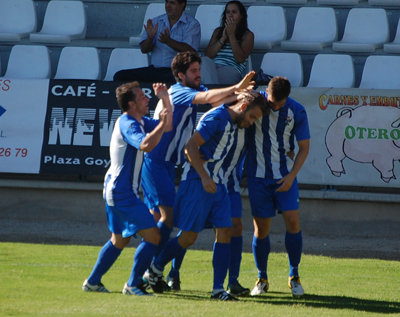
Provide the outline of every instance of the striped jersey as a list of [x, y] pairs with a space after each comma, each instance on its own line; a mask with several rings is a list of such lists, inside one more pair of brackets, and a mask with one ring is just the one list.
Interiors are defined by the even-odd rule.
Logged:
[[111, 164], [105, 176], [104, 188], [103, 193], [104, 198], [109, 206], [122, 205], [126, 205], [136, 201], [140, 198], [139, 191], [141, 176], [141, 172], [143, 157], [143, 151], [140, 150], [140, 146], [147, 133], [153, 130], [157, 125], [159, 121], [147, 117], [143, 117], [140, 123], [134, 118], [127, 114], [122, 114], [117, 120], [114, 127], [110, 143], [110, 152]]
[[[248, 129], [246, 139], [248, 147], [248, 151], [246, 165], [247, 176], [250, 178], [262, 178], [270, 180], [276, 180], [280, 179], [291, 171], [294, 161], [287, 156], [287, 152], [294, 150], [295, 146], [294, 140], [299, 141], [309, 139], [310, 135], [307, 115], [304, 107], [293, 99], [288, 98], [284, 107], [277, 111], [271, 111], [266, 115], [257, 120], [253, 126]], [[267, 93], [264, 91], [260, 93], [267, 99]]]
[[[171, 162], [175, 164], [180, 164], [185, 161], [183, 149], [193, 132], [196, 120], [197, 112], [197, 105], [192, 103], [195, 96], [201, 91], [205, 91], [208, 89], [205, 86], [201, 85], [197, 90], [189, 87], [184, 86], [178, 82], [170, 87], [169, 92], [171, 103], [173, 110], [173, 127], [171, 131], [164, 133], [158, 145], [148, 154], [151, 159]], [[161, 99], [157, 105], [153, 118], [158, 119], [158, 115], [162, 108]]]
[[227, 188], [229, 193], [236, 192], [240, 192], [240, 182], [242, 175], [246, 149], [245, 144], [245, 129], [240, 128], [236, 130], [235, 137], [237, 141], [235, 142], [226, 157], [224, 161], [225, 179]]
[[[223, 164], [226, 157], [230, 150], [237, 142], [237, 132], [237, 125], [233, 121], [225, 105], [220, 106], [212, 109], [205, 113], [200, 120], [196, 128], [196, 130], [201, 136], [205, 142], [199, 149], [200, 154], [204, 161], [205, 161], [204, 166], [205, 169], [216, 184], [224, 184], [227, 167]], [[182, 181], [189, 179], [199, 178], [199, 176], [195, 169], [187, 162], [185, 162], [182, 175]]]
[[248, 62], [247, 58], [243, 63], [238, 63], [235, 58], [230, 43], [226, 43], [223, 47], [217, 54], [213, 60], [215, 64], [223, 65], [232, 66], [243, 76], [247, 73], [246, 72], [248, 66]]

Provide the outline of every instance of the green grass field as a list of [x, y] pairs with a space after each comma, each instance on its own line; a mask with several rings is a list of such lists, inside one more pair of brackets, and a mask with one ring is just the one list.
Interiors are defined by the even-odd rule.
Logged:
[[[237, 302], [227, 302], [213, 301], [209, 299], [212, 283], [211, 251], [190, 250], [187, 254], [181, 270], [182, 292], [170, 292], [149, 297], [123, 296], [121, 291], [130, 274], [132, 263], [134, 248], [127, 248], [102, 280], [112, 294], [85, 293], [81, 291], [81, 285], [90, 272], [96, 260], [100, 247], [9, 243], [0, 243], [0, 316], [192, 316], [330, 316], [375, 316], [381, 314], [400, 316], [400, 262], [369, 259], [340, 259], [321, 256], [303, 255], [300, 271], [306, 294], [302, 299], [293, 299], [287, 285], [287, 256], [282, 253], [274, 253], [270, 255], [269, 268], [270, 292], [260, 297], [246, 297]], [[244, 286], [252, 287], [256, 279], [257, 275], [252, 254], [244, 252], [240, 280]]]

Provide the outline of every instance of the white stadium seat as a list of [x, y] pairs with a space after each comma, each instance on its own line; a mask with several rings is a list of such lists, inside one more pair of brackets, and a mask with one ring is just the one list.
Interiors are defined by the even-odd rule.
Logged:
[[206, 48], [210, 40], [214, 30], [220, 25], [221, 20], [221, 16], [224, 10], [225, 5], [207, 4], [202, 4], [198, 6], [195, 17], [199, 22], [201, 26], [201, 33], [200, 48]]
[[7, 69], [4, 77], [8, 78], [19, 79], [46, 79], [50, 78], [51, 74], [51, 66], [49, 52], [47, 46], [37, 45], [16, 45], [12, 47], [9, 58], [8, 63]]
[[287, 53], [279, 52], [275, 53], [269, 52], [264, 54], [261, 65], [261, 68], [265, 74], [276, 76], [283, 76], [288, 78], [291, 83], [292, 87], [301, 87], [303, 84], [303, 67], [301, 57], [298, 53]]
[[[253, 3], [257, 1], [255, 0], [242, 0], [241, 2], [244, 4], [249, 3]], [[227, 3], [227, 1], [225, 0], [216, 0], [216, 2], [220, 2]], [[200, 0], [203, 1], [205, 0]]]
[[317, 54], [314, 59], [311, 70], [309, 82], [307, 87], [321, 87], [344, 88], [353, 88], [355, 83], [355, 75], [353, 59], [351, 55], [339, 54]]
[[254, 44], [254, 49], [270, 50], [273, 46], [278, 45], [284, 40], [286, 40], [287, 34], [287, 25], [284, 10], [281, 6], [250, 6], [247, 11], [248, 15], [248, 27], [253, 32], [255, 37]]
[[400, 53], [400, 18], [398, 21], [396, 34], [394, 39], [392, 42], [384, 44], [384, 52], [387, 53], [393, 53], [397, 54]]
[[[144, 29], [144, 26], [147, 22], [147, 20], [166, 13], [165, 10], [165, 3], [163, 2], [161, 3], [151, 3], [147, 6], [142, 25], [141, 32], [141, 34]], [[139, 45], [140, 41], [140, 34], [137, 36], [133, 36], [129, 37], [129, 43], [136, 46]]]
[[346, 21], [343, 37], [341, 41], [335, 42], [332, 45], [333, 50], [347, 52], [373, 52], [378, 48], [382, 48], [384, 43], [388, 42], [389, 38], [389, 25], [387, 15], [385, 9], [375, 8], [351, 8]]
[[365, 0], [317, 0], [317, 4], [320, 5], [356, 5]]
[[382, 7], [383, 6], [394, 6], [399, 7], [400, 5], [400, 1], [398, 0], [368, 0], [368, 4], [371, 5], [377, 5]]
[[23, 38], [29, 36], [29, 34], [36, 31], [37, 25], [37, 20], [35, 3], [31, 0], [0, 0], [0, 41], [19, 41]]
[[107, 81], [112, 81], [115, 73], [120, 70], [144, 67], [149, 66], [147, 54], [142, 54], [139, 48], [116, 48], [112, 50], [108, 64], [107, 71], [104, 80]]
[[301, 7], [298, 11], [296, 17], [292, 36], [290, 40], [284, 41], [281, 42], [281, 48], [287, 50], [296, 50], [319, 51], [325, 47], [330, 45], [337, 40], [337, 24], [335, 11], [333, 8], [317, 7]]
[[367, 58], [364, 67], [359, 88], [368, 89], [400, 89], [400, 56], [392, 56], [372, 55]]
[[85, 9], [82, 1], [52, 0], [48, 4], [45, 14], [42, 28], [40, 32], [31, 34], [30, 37], [31, 42], [60, 43], [69, 43], [75, 39], [85, 39], [87, 26]]
[[101, 74], [99, 53], [96, 47], [64, 47], [62, 50], [59, 58], [57, 70], [54, 79], [81, 79], [96, 80], [100, 79]]
[[307, 0], [266, 0], [267, 3], [276, 4], [291, 4], [302, 5], [307, 3]]

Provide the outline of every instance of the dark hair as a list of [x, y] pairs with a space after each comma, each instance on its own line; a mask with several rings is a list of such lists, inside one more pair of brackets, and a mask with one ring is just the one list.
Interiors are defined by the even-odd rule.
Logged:
[[268, 91], [271, 95], [276, 101], [280, 101], [287, 98], [289, 96], [291, 89], [291, 85], [289, 81], [286, 77], [276, 76], [270, 80], [270, 81], [268, 85]]
[[171, 64], [171, 68], [174, 78], [175, 76], [176, 81], [180, 81], [179, 76], [178, 78], [178, 73], [181, 72], [185, 74], [188, 69], [192, 63], [196, 62], [201, 63], [201, 58], [196, 52], [190, 51], [184, 51], [186, 52], [181, 52], [176, 55], [173, 59]]
[[245, 112], [250, 110], [256, 107], [259, 107], [262, 111], [263, 115], [267, 115], [269, 112], [269, 108], [267, 107], [267, 103], [264, 97], [259, 93], [257, 93], [257, 96], [253, 99], [248, 102], [248, 105], [245, 111]]
[[[185, 10], [187, 4], [187, 0], [176, 0], [177, 2], [182, 4], [183, 2], [185, 4], [184, 9]], [[166, 2], [167, 0], [164, 1]]]
[[116, 88], [116, 96], [118, 105], [121, 109], [124, 112], [129, 110], [129, 101], [133, 101], [136, 102], [136, 95], [133, 90], [135, 88], [140, 88], [139, 82], [136, 81], [132, 82], [123, 84]]
[[234, 0], [226, 3], [224, 10], [221, 16], [221, 21], [219, 31], [217, 38], [218, 40], [222, 37], [224, 26], [225, 28], [226, 17], [226, 13], [228, 5], [233, 4], [234, 4], [238, 7], [239, 11], [241, 14], [241, 18], [236, 28], [235, 35], [239, 43], [242, 39], [242, 38], [248, 29], [247, 14], [246, 8], [244, 6], [240, 1]]

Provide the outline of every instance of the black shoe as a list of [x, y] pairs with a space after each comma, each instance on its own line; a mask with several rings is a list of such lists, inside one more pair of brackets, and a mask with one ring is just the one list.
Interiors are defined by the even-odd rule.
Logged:
[[162, 280], [162, 284], [164, 292], [165, 291], [171, 291], [171, 288], [166, 281]]
[[179, 291], [181, 290], [180, 283], [181, 283], [179, 278], [175, 278], [173, 277], [167, 276], [167, 283], [171, 290], [175, 291]]
[[228, 287], [227, 292], [232, 295], [237, 296], [245, 296], [249, 295], [251, 289], [247, 288], [242, 287], [238, 281], [236, 283], [228, 285]]
[[238, 299], [230, 294], [224, 290], [222, 290], [214, 294], [212, 292], [211, 299], [214, 299], [224, 301], [238, 301]]
[[152, 264], [149, 269], [149, 279], [148, 281], [152, 289], [155, 293], [163, 293], [164, 289], [164, 284], [166, 284], [163, 279], [163, 274], [161, 273], [156, 273], [154, 268]]

